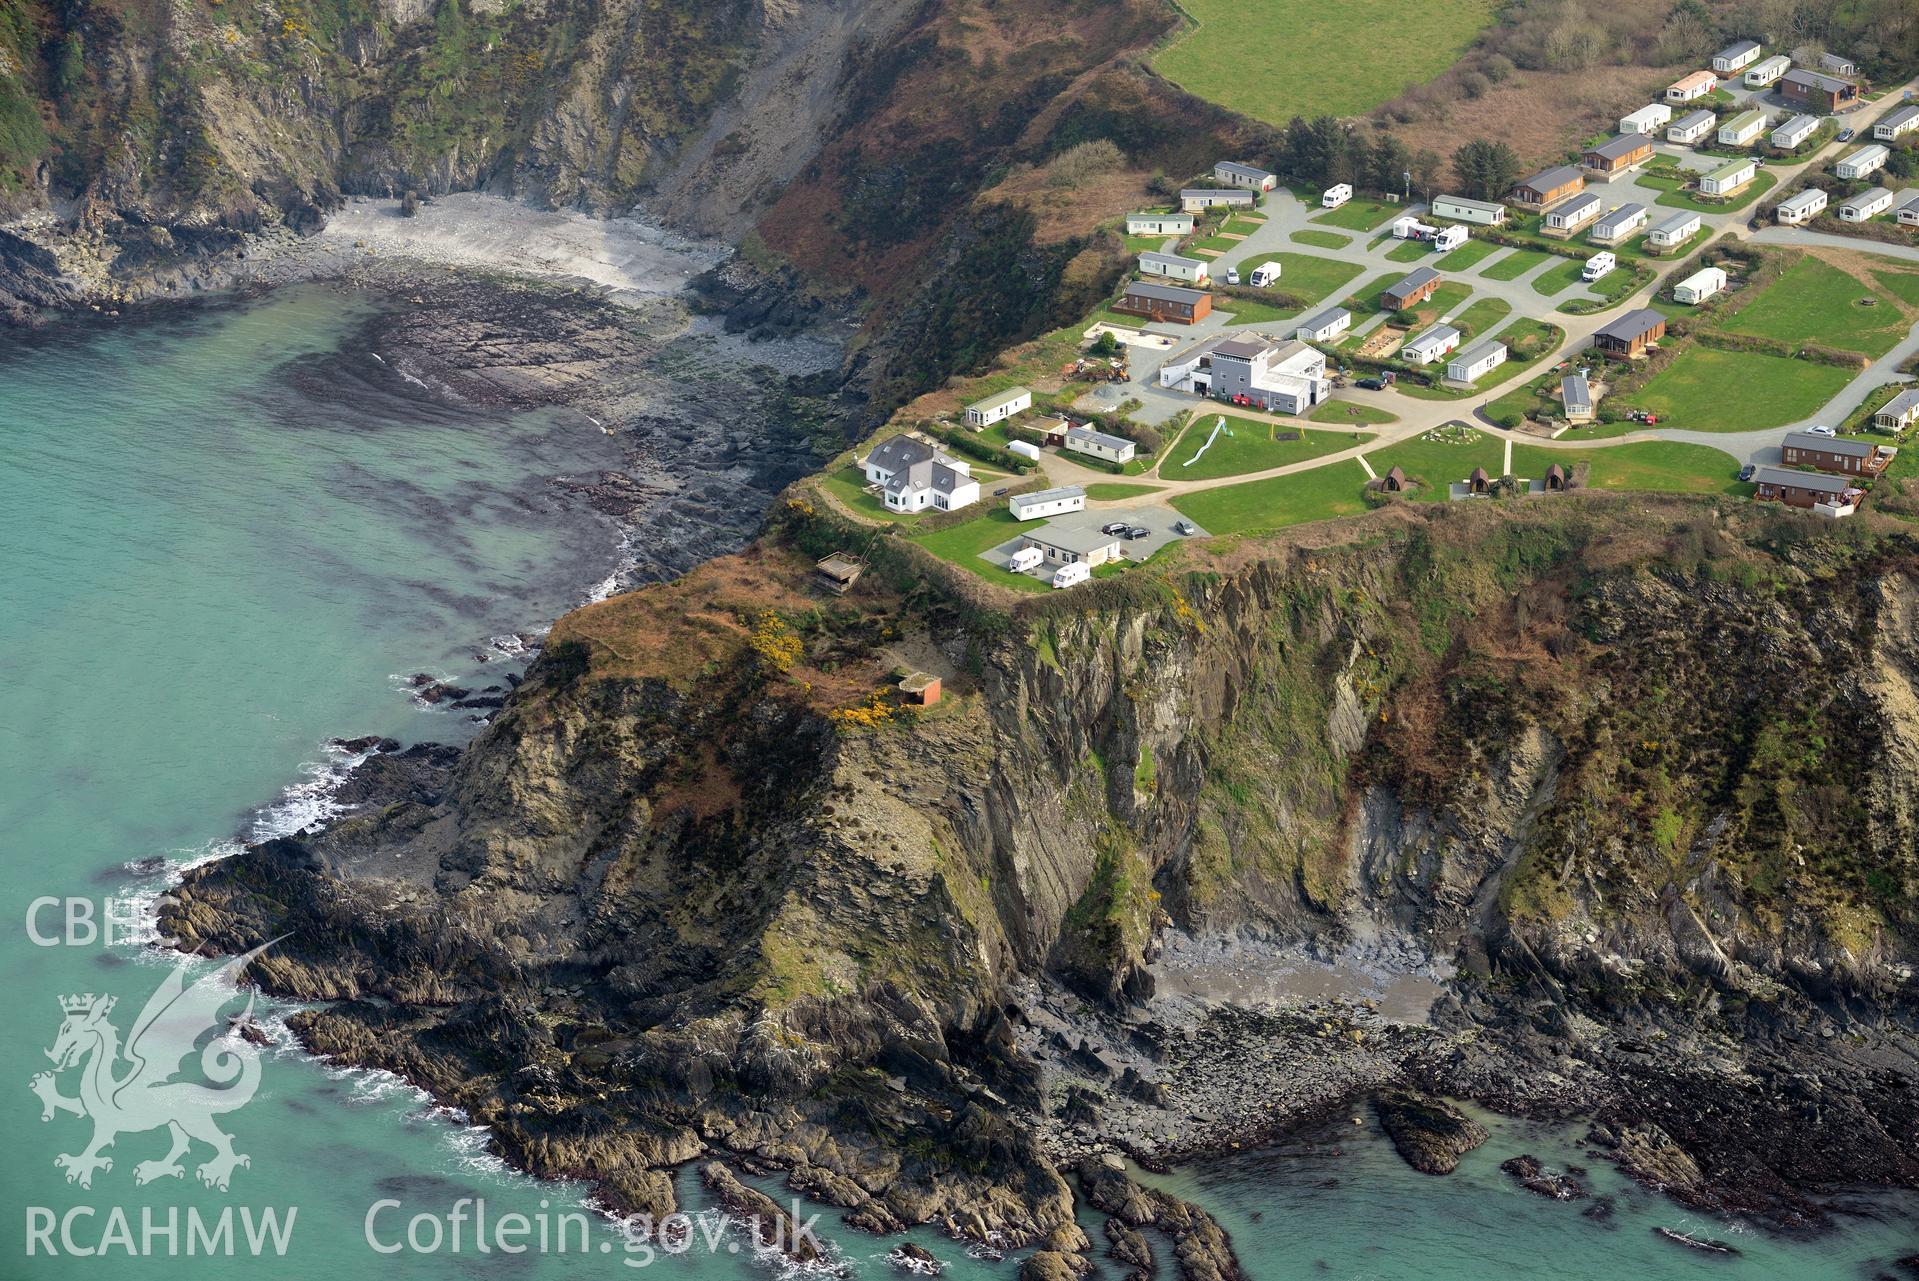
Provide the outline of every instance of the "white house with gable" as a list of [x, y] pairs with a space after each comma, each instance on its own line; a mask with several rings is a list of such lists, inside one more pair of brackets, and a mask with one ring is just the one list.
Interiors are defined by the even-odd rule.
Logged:
[[875, 447], [860, 464], [867, 480], [878, 487], [888, 510], [909, 514], [929, 509], [944, 511], [966, 507], [979, 499], [979, 487], [967, 464], [946, 455], [930, 442], [915, 436], [895, 435]]

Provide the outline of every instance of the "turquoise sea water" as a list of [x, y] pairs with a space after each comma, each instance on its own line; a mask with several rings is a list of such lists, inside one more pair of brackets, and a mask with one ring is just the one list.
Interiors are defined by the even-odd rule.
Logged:
[[[521, 1277], [632, 1276], [637, 1259], [602, 1221], [564, 1231], [568, 1252], [477, 1254], [469, 1225], [459, 1251], [377, 1253], [365, 1237], [370, 1208], [379, 1244], [402, 1243], [414, 1212], [448, 1215], [463, 1197], [484, 1199], [490, 1220], [578, 1211], [580, 1189], [532, 1182], [488, 1160], [482, 1138], [388, 1079], [335, 1072], [284, 1049], [266, 1052], [258, 1096], [222, 1123], [251, 1161], [221, 1193], [188, 1177], [135, 1186], [133, 1166], [165, 1152], [164, 1132], [123, 1133], [88, 1190], [66, 1183], [53, 1158], [85, 1146], [89, 1123], [64, 1112], [43, 1123], [28, 1079], [46, 1068], [67, 993], [111, 993], [122, 1032], [175, 961], [134, 944], [34, 944], [28, 910], [37, 898], [91, 902], [153, 887], [127, 865], [156, 856], [179, 863], [209, 856], [237, 832], [292, 825], [319, 813], [334, 734], [452, 740], [472, 731], [463, 713], [415, 707], [398, 679], [422, 669], [481, 686], [502, 668], [473, 659], [490, 637], [541, 627], [614, 569], [618, 532], [557, 492], [551, 477], [618, 464], [612, 443], [574, 415], [491, 416], [449, 411], [388, 382], [350, 341], [366, 304], [314, 287], [128, 323], [0, 338], [0, 939], [8, 1017], [0, 1051], [0, 1278]], [[1743, 1260], [1699, 1259], [1649, 1236], [1655, 1222], [1733, 1236], [1610, 1179], [1619, 1204], [1611, 1227], [1512, 1188], [1493, 1167], [1523, 1144], [1551, 1161], [1564, 1136], [1523, 1134], [1475, 1154], [1452, 1180], [1407, 1171], [1367, 1124], [1329, 1148], [1301, 1145], [1181, 1173], [1170, 1181], [1223, 1217], [1255, 1278], [1862, 1277], [1865, 1262], [1919, 1249], [1915, 1222], [1885, 1209], [1812, 1246], [1740, 1235]], [[212, 1225], [221, 1213], [294, 1215], [283, 1259], [189, 1255], [186, 1220], [172, 1238], [143, 1232], [191, 1209]], [[690, 1253], [650, 1264], [674, 1276], [729, 1281], [766, 1274], [735, 1234], [710, 1253], [697, 1233]], [[886, 1277], [885, 1241], [837, 1230], [831, 1213], [822, 1222], [857, 1275]], [[1012, 1276], [924, 1229], [913, 1237], [950, 1262], [957, 1281]], [[29, 1232], [51, 1218], [55, 1226], [52, 1257]], [[61, 935], [59, 910], [35, 918], [42, 933]], [[119, 1241], [144, 1239], [154, 1257], [136, 1259]]]

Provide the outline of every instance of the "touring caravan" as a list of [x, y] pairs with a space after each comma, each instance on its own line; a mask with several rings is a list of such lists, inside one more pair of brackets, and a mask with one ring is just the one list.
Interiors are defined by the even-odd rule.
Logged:
[[1250, 286], [1262, 288], [1276, 284], [1281, 277], [1282, 265], [1279, 261], [1269, 261], [1256, 266], [1252, 271], [1250, 277]]
[[1054, 573], [1051, 582], [1054, 589], [1062, 589], [1090, 581], [1091, 569], [1084, 561], [1061, 565]]

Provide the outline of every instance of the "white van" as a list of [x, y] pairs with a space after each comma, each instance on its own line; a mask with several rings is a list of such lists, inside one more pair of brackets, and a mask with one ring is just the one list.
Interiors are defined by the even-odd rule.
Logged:
[[1276, 283], [1281, 278], [1283, 264], [1278, 261], [1269, 261], [1254, 268], [1250, 277], [1250, 284], [1254, 287], [1267, 287]]
[[1589, 282], [1600, 279], [1615, 269], [1616, 259], [1614, 253], [1602, 251], [1588, 259], [1582, 271], [1582, 280]]
[[1341, 183], [1328, 188], [1322, 195], [1322, 207], [1329, 209], [1335, 209], [1341, 207], [1353, 197], [1354, 192], [1351, 184]]
[[1025, 573], [1037, 567], [1045, 557], [1040, 547], [1028, 546], [1019, 549], [1011, 554], [1007, 566], [1010, 571], [1016, 573]]
[[1055, 572], [1052, 579], [1052, 586], [1056, 589], [1061, 589], [1087, 582], [1091, 576], [1090, 566], [1083, 562], [1074, 562], [1059, 567]]

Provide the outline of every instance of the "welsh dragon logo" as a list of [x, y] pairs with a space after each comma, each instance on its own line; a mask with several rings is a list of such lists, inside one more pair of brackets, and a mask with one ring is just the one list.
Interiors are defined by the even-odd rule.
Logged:
[[[133, 1169], [136, 1185], [185, 1174], [181, 1162], [196, 1140], [213, 1148], [213, 1156], [195, 1170], [202, 1183], [225, 1191], [236, 1166], [250, 1166], [250, 1157], [234, 1150], [232, 1138], [218, 1127], [215, 1118], [245, 1106], [259, 1087], [259, 1055], [219, 1013], [234, 996], [233, 981], [269, 943], [234, 959], [188, 986], [186, 964], [176, 967], [144, 1005], [122, 1048], [118, 1030], [109, 1019], [117, 998], [90, 994], [60, 998], [64, 1019], [53, 1047], [46, 1052], [55, 1069], [35, 1075], [29, 1085], [42, 1101], [42, 1122], [62, 1111], [93, 1119], [94, 1135], [82, 1153], [57, 1155], [54, 1165], [65, 1170], [67, 1181], [89, 1189], [96, 1171], [112, 1171], [113, 1160], [102, 1153], [122, 1134], [167, 1128], [172, 1146], [163, 1158], [138, 1162]], [[206, 1032], [218, 1030], [199, 1052], [201, 1071], [212, 1085], [174, 1080]], [[56, 1075], [80, 1066], [79, 1097], [59, 1094]], [[241, 1020], [252, 1014], [251, 992]]]

